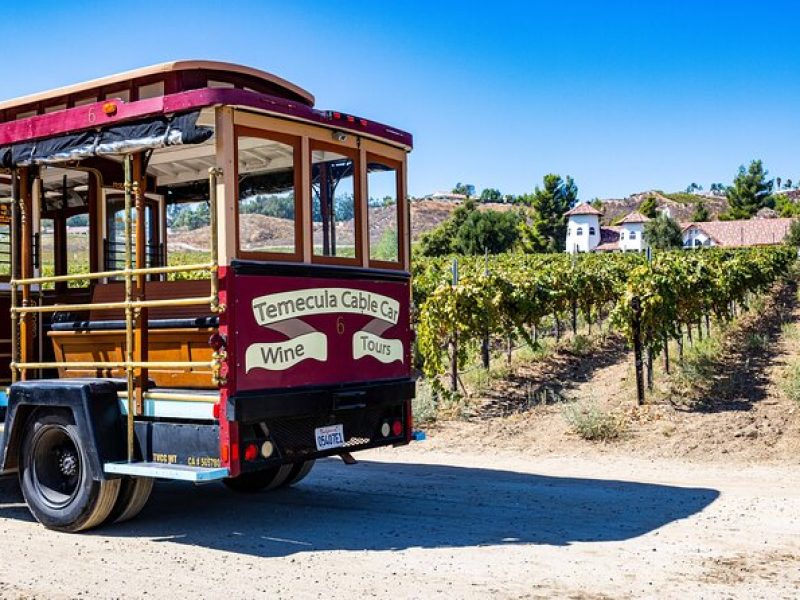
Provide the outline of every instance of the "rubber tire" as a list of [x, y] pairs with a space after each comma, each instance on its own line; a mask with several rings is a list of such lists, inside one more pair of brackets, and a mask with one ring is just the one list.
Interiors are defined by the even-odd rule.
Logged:
[[264, 470], [241, 474], [237, 477], [224, 479], [223, 483], [230, 489], [237, 492], [250, 494], [265, 491], [273, 490], [279, 487], [285, 483], [292, 471], [294, 464], [287, 464], [274, 467]]
[[[120, 490], [120, 479], [94, 481], [88, 467], [87, 449], [78, 429], [71, 417], [64, 414], [53, 414], [37, 413], [28, 421], [21, 447], [19, 467], [19, 478], [21, 490], [29, 509], [38, 522], [50, 529], [70, 533], [88, 530], [101, 525], [107, 518], [114, 506]], [[69, 438], [77, 451], [79, 470], [79, 479], [74, 497], [63, 507], [50, 507], [34, 482], [35, 472], [33, 465], [34, 450], [44, 434], [57, 428]]]
[[155, 480], [153, 478], [137, 477], [121, 477], [119, 496], [111, 512], [107, 518], [105, 523], [122, 523], [130, 520], [136, 517], [143, 509], [149, 500]]
[[286, 487], [292, 486], [300, 482], [307, 477], [315, 464], [315, 460], [309, 460], [293, 464], [292, 470], [286, 480], [282, 485]]

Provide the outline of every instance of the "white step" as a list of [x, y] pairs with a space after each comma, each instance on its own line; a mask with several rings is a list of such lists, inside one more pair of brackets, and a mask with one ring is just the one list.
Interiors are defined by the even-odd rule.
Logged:
[[229, 470], [225, 468], [206, 468], [181, 465], [173, 465], [151, 462], [117, 462], [115, 463], [105, 463], [104, 468], [105, 472], [109, 474], [126, 475], [138, 477], [143, 477], [187, 481], [195, 483], [202, 483], [224, 479], [229, 476]]

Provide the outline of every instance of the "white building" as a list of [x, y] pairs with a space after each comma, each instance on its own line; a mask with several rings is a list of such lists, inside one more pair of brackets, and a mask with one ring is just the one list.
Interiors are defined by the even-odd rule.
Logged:
[[592, 251], [600, 244], [600, 217], [602, 213], [588, 204], [580, 203], [564, 214], [568, 217], [566, 243], [566, 252], [571, 253]]
[[647, 247], [644, 241], [644, 227], [646, 222], [651, 221], [648, 217], [636, 211], [634, 211], [623, 218], [619, 223], [620, 227], [619, 238], [619, 249], [623, 251], [644, 251]]

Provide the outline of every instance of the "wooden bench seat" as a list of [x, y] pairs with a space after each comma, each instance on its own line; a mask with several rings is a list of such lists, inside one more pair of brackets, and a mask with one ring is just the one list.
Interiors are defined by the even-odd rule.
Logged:
[[[218, 318], [211, 313], [208, 305], [154, 307], [148, 310], [148, 360], [166, 362], [210, 361], [213, 354], [207, 340], [218, 329]], [[124, 361], [125, 337], [124, 310], [90, 310], [87, 319], [54, 322], [48, 334], [53, 344], [56, 362]], [[194, 389], [213, 388], [211, 369], [159, 369], [149, 369], [148, 375], [155, 385], [162, 387], [177, 387]], [[145, 295], [146, 300], [211, 296], [209, 280], [146, 282]], [[91, 304], [124, 301], [124, 283], [97, 284], [92, 291]], [[60, 377], [85, 377], [89, 376], [112, 377], [124, 376], [124, 369], [81, 369], [68, 367], [59, 369]]]

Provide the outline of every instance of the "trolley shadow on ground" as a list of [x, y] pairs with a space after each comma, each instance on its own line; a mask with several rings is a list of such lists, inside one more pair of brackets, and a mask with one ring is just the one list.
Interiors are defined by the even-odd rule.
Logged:
[[[576, 542], [615, 541], [637, 537], [705, 510], [720, 494], [714, 489], [686, 488], [623, 481], [555, 477], [495, 470], [416, 464], [397, 464], [366, 461], [349, 467], [336, 460], [320, 461], [310, 476], [296, 488], [241, 496], [218, 484], [199, 487], [178, 483], [159, 483], [148, 506], [138, 519], [127, 524], [104, 527], [92, 536], [153, 538], [157, 542], [193, 545], [234, 553], [268, 557], [285, 556], [308, 551], [349, 550], [389, 550], [410, 548], [463, 547], [502, 544], [533, 544], [566, 545]], [[6, 516], [0, 498], [0, 517]]]
[[35, 521], [33, 517], [27, 508], [18, 485], [16, 475], [0, 478], [0, 519], [11, 519], [25, 521]]

